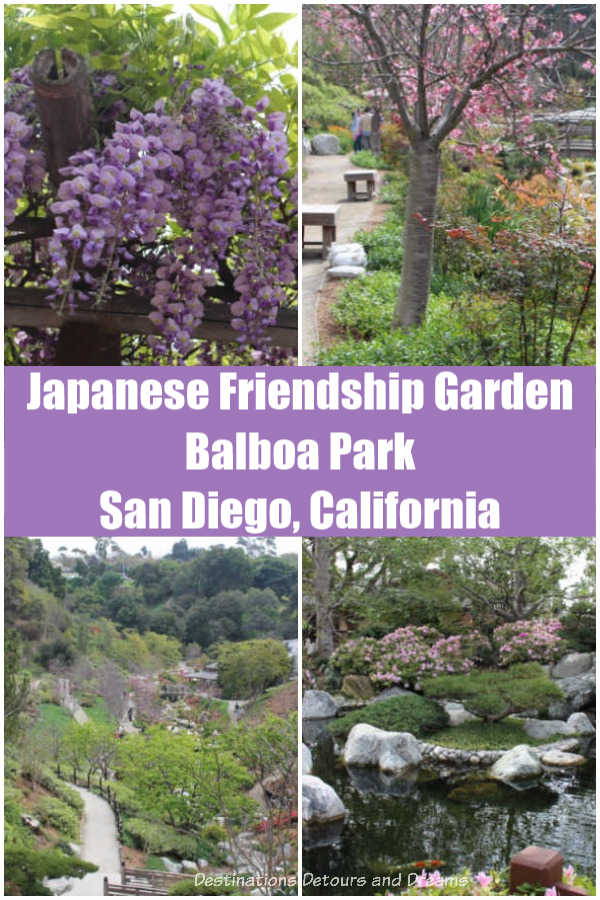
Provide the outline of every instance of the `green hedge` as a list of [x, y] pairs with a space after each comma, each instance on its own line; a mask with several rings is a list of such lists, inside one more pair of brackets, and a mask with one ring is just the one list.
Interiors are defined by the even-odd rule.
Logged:
[[338, 735], [346, 736], [354, 725], [361, 723], [389, 731], [409, 732], [417, 736], [422, 736], [441, 729], [448, 725], [449, 720], [446, 712], [438, 703], [417, 695], [404, 695], [379, 701], [335, 719], [329, 726], [331, 732]]
[[80, 832], [80, 816], [71, 806], [56, 797], [43, 797], [39, 799], [34, 808], [34, 812], [43, 824], [56, 828], [64, 837], [75, 841], [79, 840]]

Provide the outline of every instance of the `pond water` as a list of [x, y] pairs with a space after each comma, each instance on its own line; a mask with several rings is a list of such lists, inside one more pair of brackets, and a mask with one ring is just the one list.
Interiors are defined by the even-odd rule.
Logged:
[[516, 852], [532, 844], [559, 850], [578, 872], [593, 876], [595, 863], [595, 765], [593, 761], [579, 768], [546, 776], [542, 780], [521, 789], [498, 785], [489, 796], [465, 795], [459, 800], [449, 796], [455, 786], [439, 780], [424, 782], [381, 776], [375, 769], [345, 769], [333, 752], [333, 742], [325, 738], [312, 748], [315, 774], [334, 787], [349, 811], [350, 818], [336, 843], [318, 846], [320, 835], [312, 829], [305, 829], [303, 864], [305, 873], [342, 877], [365, 876], [366, 884], [354, 882], [352, 888], [305, 884], [304, 894], [385, 893], [370, 877], [394, 874], [398, 867], [414, 861], [437, 859], [445, 863], [439, 867], [443, 875], [452, 875], [467, 867], [475, 872], [505, 867]]

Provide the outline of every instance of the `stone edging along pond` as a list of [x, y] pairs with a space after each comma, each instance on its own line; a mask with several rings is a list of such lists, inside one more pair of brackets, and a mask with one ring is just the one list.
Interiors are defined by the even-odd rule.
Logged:
[[[418, 741], [424, 762], [438, 764], [447, 764], [459, 766], [488, 767], [492, 765], [512, 748], [507, 748], [500, 750], [470, 749], [466, 750]], [[580, 746], [579, 738], [574, 737], [540, 745], [527, 745], [536, 753], [543, 753], [554, 750], [573, 752]]]

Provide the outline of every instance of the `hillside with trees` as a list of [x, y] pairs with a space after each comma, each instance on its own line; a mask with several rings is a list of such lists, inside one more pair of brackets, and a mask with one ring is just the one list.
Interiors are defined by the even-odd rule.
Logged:
[[[102, 877], [144, 879], [159, 893], [206, 893], [194, 885], [194, 875], [254, 877], [264, 893], [267, 878], [288, 879], [296, 872], [296, 687], [293, 642], [296, 635], [297, 561], [293, 554], [278, 555], [273, 541], [240, 541], [237, 546], [189, 547], [185, 540], [177, 541], [167, 555], [154, 559], [149, 548], [129, 555], [114, 542], [99, 537], [92, 552], [63, 548], [51, 559], [42, 539], [8, 538], [5, 543], [5, 577], [6, 895], [18, 895], [72, 892], [102, 893]], [[83, 817], [92, 818], [92, 803], [102, 803], [114, 834], [105, 836], [120, 864], [109, 870], [90, 850]], [[231, 892], [223, 880], [217, 893]]]

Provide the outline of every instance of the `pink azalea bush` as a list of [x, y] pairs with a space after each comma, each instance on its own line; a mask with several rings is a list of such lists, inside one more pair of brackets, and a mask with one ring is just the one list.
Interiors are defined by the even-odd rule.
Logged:
[[371, 677], [374, 682], [385, 685], [409, 684], [417, 685], [421, 678], [450, 674], [466, 673], [474, 667], [473, 655], [478, 645], [482, 644], [484, 640], [478, 632], [474, 631], [469, 633], [444, 637], [435, 629], [428, 626], [407, 626], [396, 630], [385, 636], [380, 641], [381, 651]]
[[519, 662], [538, 661], [544, 663], [556, 661], [564, 652], [566, 645], [560, 634], [561, 628], [561, 622], [557, 618], [547, 620], [522, 620], [497, 627], [494, 631], [494, 641], [499, 650], [499, 660], [501, 666]]
[[359, 637], [345, 642], [337, 648], [330, 660], [331, 664], [341, 675], [354, 674], [371, 675], [380, 652], [380, 643], [377, 639], [369, 637]]

